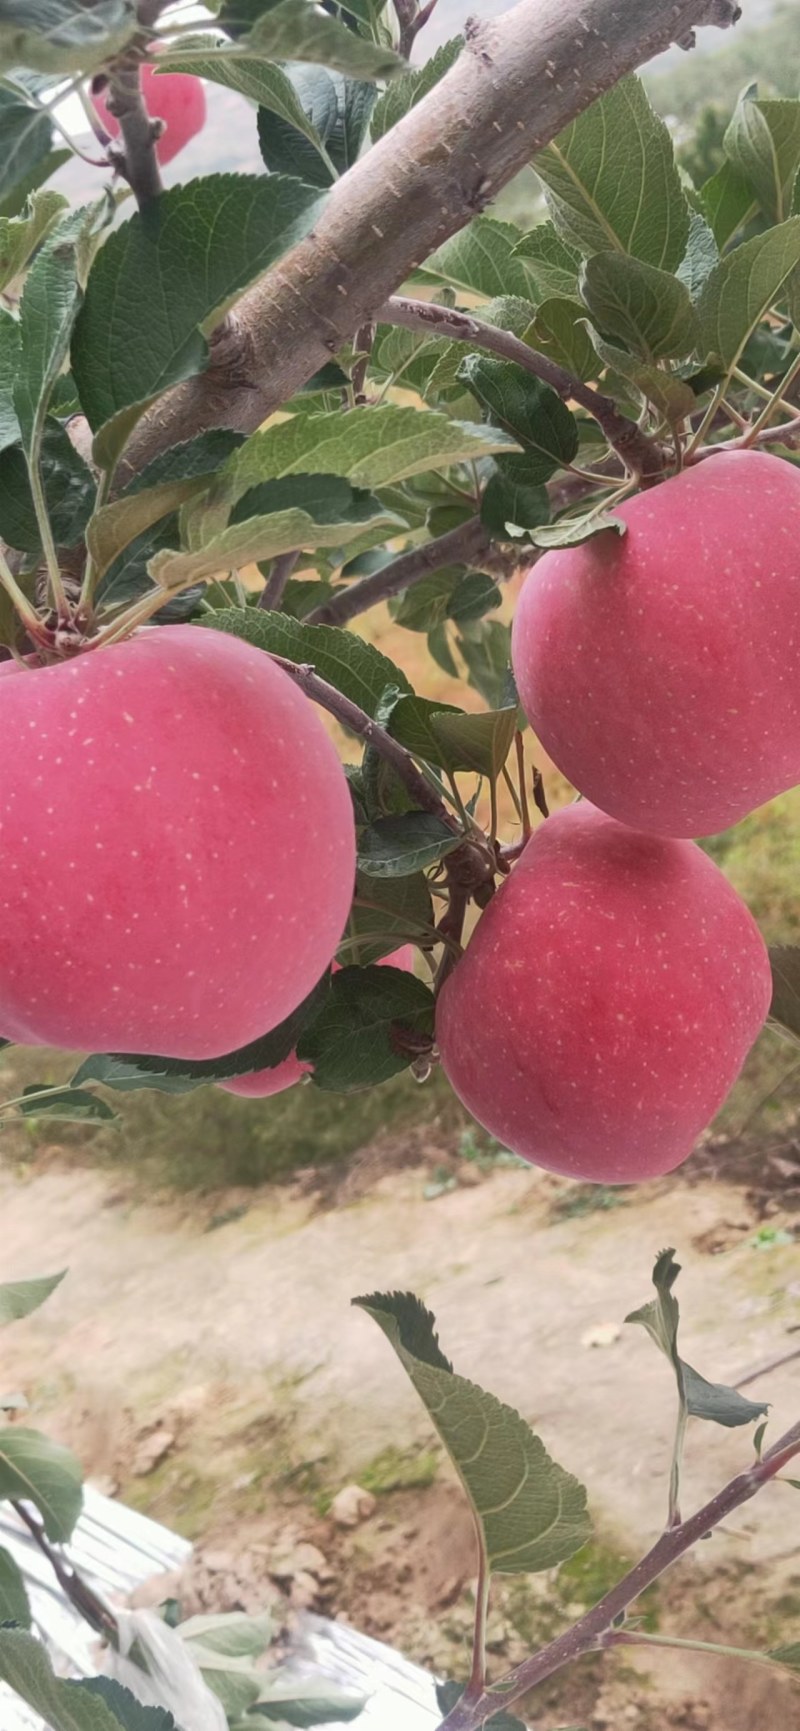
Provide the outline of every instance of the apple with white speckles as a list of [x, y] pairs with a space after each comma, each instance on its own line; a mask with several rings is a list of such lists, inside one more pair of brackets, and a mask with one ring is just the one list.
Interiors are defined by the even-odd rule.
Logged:
[[[170, 162], [205, 125], [207, 112], [204, 86], [200, 78], [184, 73], [159, 73], [154, 65], [146, 63], [141, 66], [140, 79], [143, 99], [149, 116], [164, 121], [165, 129], [156, 144], [157, 161], [163, 166]], [[102, 86], [98, 80], [98, 87], [92, 89], [92, 100], [103, 126], [112, 138], [118, 138], [121, 124], [109, 111]]]
[[683, 1161], [725, 1098], [765, 1020], [771, 999], [771, 977], [766, 947], [747, 908], [710, 858], [694, 842], [653, 837], [624, 827], [583, 801], [558, 812], [543, 824], [484, 913], [463, 957], [442, 989], [437, 1008], [437, 1038], [444, 1070], [461, 1101], [506, 1146], [536, 1165], [586, 1182], [633, 1183], [668, 1172]]
[[[299, 1060], [293, 1051], [283, 1062], [270, 1068], [220, 1081], [217, 1085], [226, 1092], [246, 1098], [267, 1098], [287, 1090], [313, 1071], [313, 1064]], [[377, 966], [392, 966], [403, 971], [413, 972], [415, 951], [413, 945], [407, 945], [378, 961]], [[340, 965], [334, 961], [333, 972], [339, 971]]]
[[0, 769], [0, 1031], [13, 1042], [203, 1059], [221, 1056], [261, 1036], [286, 1018], [310, 991], [336, 952], [350, 910], [355, 874], [355, 838], [350, 792], [335, 749], [311, 703], [267, 656], [234, 636], [190, 626], [148, 628], [125, 642], [32, 670], [8, 662], [0, 668], [0, 727], [7, 746]]
[[622, 538], [610, 530], [571, 549], [549, 552], [534, 566], [522, 589], [513, 629], [513, 665], [522, 705], [542, 745], [565, 776], [588, 798], [618, 820], [656, 834], [688, 838], [721, 832], [769, 799], [800, 782], [800, 469], [777, 457], [745, 451], [721, 452], [615, 508], [628, 527]]

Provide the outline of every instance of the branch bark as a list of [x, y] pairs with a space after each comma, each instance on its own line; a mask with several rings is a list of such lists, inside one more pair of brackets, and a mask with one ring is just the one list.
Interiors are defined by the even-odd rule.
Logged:
[[620, 413], [613, 399], [588, 385], [511, 333], [489, 324], [470, 314], [406, 297], [391, 297], [380, 310], [378, 317], [383, 322], [415, 331], [424, 331], [483, 349], [511, 362], [549, 386], [564, 400], [577, 402], [598, 422], [609, 444], [622, 460], [626, 468], [641, 478], [658, 476], [664, 469], [664, 459], [659, 446], [632, 421]]
[[731, 1513], [754, 1496], [800, 1453], [800, 1422], [787, 1431], [771, 1449], [749, 1469], [734, 1478], [702, 1508], [679, 1525], [667, 1529], [635, 1567], [573, 1626], [501, 1679], [502, 1688], [488, 1689], [476, 1700], [462, 1699], [441, 1724], [437, 1731], [479, 1731], [487, 1719], [501, 1707], [512, 1707], [516, 1700], [579, 1657], [601, 1648], [614, 1623], [665, 1570], [727, 1519]]
[[159, 196], [163, 188], [156, 152], [156, 145], [162, 124], [152, 120], [145, 106], [141, 89], [141, 59], [139, 53], [132, 51], [118, 59], [110, 69], [107, 103], [109, 111], [119, 120], [122, 146], [109, 146], [109, 158], [128, 182], [141, 210]]
[[375, 605], [405, 591], [433, 572], [452, 564], [472, 564], [480, 561], [490, 548], [491, 540], [477, 515], [447, 533], [401, 555], [381, 570], [343, 588], [307, 616], [306, 623], [315, 624], [341, 625]]
[[317, 229], [255, 284], [238, 306], [238, 326], [248, 355], [247, 378], [233, 364], [226, 384], [218, 369], [173, 389], [142, 419], [130, 443], [125, 468], [129, 477], [164, 449], [217, 425], [249, 433], [305, 383], [360, 326], [369, 321], [415, 266], [478, 213], [521, 168], [573, 118], [622, 77], [701, 23], [734, 21], [733, 0], [642, 0], [633, 7], [616, 0], [521, 0], [502, 17], [468, 24], [464, 52], [438, 85], [335, 185]]

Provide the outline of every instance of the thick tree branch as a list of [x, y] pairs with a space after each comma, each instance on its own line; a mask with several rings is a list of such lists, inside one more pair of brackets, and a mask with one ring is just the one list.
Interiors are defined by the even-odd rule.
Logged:
[[127, 471], [138, 471], [161, 450], [217, 425], [249, 433], [314, 374], [436, 247], [466, 224], [560, 129], [622, 77], [700, 23], [720, 22], [720, 6], [734, 16], [727, 0], [639, 0], [633, 5], [614, 0], [520, 0], [502, 17], [470, 24], [463, 54], [437, 86], [335, 185], [316, 229], [249, 291], [239, 306], [239, 331], [248, 354], [245, 379], [208, 373], [172, 390], [141, 421], [127, 453]]
[[379, 571], [341, 589], [327, 602], [321, 605], [308, 615], [305, 623], [341, 625], [375, 605], [405, 591], [430, 574], [452, 564], [472, 564], [480, 561], [491, 545], [490, 538], [478, 517], [474, 517], [451, 531], [403, 554]]
[[671, 1565], [719, 1526], [736, 1509], [748, 1501], [781, 1472], [800, 1452], [800, 1423], [793, 1425], [765, 1455], [750, 1468], [733, 1479], [694, 1515], [665, 1531], [639, 1563], [571, 1628], [502, 1678], [502, 1689], [487, 1689], [479, 1699], [461, 1700], [439, 1727], [439, 1731], [479, 1731], [487, 1719], [501, 1707], [510, 1707], [524, 1694], [579, 1657], [604, 1647], [604, 1638], [623, 1614]]
[[511, 333], [489, 324], [472, 315], [428, 302], [402, 297], [391, 297], [378, 314], [380, 321], [415, 331], [424, 331], [483, 349], [516, 364], [530, 374], [551, 387], [565, 401], [572, 400], [588, 411], [599, 424], [609, 444], [622, 460], [626, 467], [640, 477], [657, 475], [663, 470], [664, 460], [658, 445], [633, 422], [620, 413], [613, 399], [588, 385]]

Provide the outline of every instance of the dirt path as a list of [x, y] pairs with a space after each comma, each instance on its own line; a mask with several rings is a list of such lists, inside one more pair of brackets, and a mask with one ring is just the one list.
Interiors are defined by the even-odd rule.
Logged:
[[[240, 1571], [239, 1599], [269, 1575], [273, 1548], [312, 1540], [332, 1564], [316, 1595], [383, 1636], [401, 1637], [416, 1658], [442, 1663], [442, 1642], [463, 1646], [469, 1614], [459, 1596], [473, 1569], [468, 1520], [432, 1450], [430, 1427], [380, 1332], [348, 1302], [354, 1294], [389, 1288], [414, 1289], [434, 1311], [455, 1366], [522, 1410], [560, 1461], [584, 1480], [603, 1538], [601, 1563], [567, 1574], [558, 1589], [568, 1609], [603, 1589], [626, 1553], [650, 1541], [663, 1517], [674, 1405], [669, 1371], [641, 1330], [617, 1326], [647, 1296], [654, 1253], [673, 1243], [682, 1261], [683, 1352], [705, 1375], [730, 1382], [794, 1344], [787, 1330], [800, 1321], [800, 1260], [795, 1243], [757, 1245], [755, 1220], [741, 1189], [721, 1182], [653, 1185], [609, 1211], [559, 1219], [565, 1187], [542, 1175], [504, 1169], [428, 1202], [423, 1171], [395, 1172], [331, 1210], [295, 1189], [256, 1192], [217, 1203], [216, 1230], [201, 1209], [136, 1205], [99, 1172], [54, 1167], [24, 1180], [0, 1175], [4, 1279], [69, 1264], [70, 1279], [40, 1316], [4, 1335], [4, 1379], [32, 1390], [41, 1422], [77, 1446], [89, 1472], [192, 1535], [206, 1533], [207, 1577]], [[796, 1639], [800, 1608], [800, 1499], [779, 1485], [745, 1510], [688, 1567], [691, 1594], [731, 1640]], [[687, 1502], [699, 1501], [751, 1455], [748, 1435], [697, 1425], [687, 1457]], [[553, 1601], [518, 1582], [503, 1599], [494, 1644], [504, 1660], [554, 1616]], [[376, 1516], [351, 1535], [337, 1534], [324, 1514], [332, 1494], [355, 1479], [383, 1491]], [[800, 1360], [755, 1382], [748, 1393], [771, 1401], [774, 1434], [800, 1411]], [[735, 1698], [760, 1711], [772, 1697], [761, 1673], [743, 1683], [739, 1670]], [[688, 1670], [647, 1663], [686, 1696]], [[605, 1695], [594, 1679], [591, 1724], [602, 1726]], [[759, 1730], [758, 1718], [733, 1716], [732, 1700], [723, 1724]], [[677, 1626], [667, 1601], [663, 1626]]]

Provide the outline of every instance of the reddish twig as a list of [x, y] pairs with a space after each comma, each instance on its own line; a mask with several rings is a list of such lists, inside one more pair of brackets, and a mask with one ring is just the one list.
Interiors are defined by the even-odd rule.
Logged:
[[430, 574], [452, 564], [470, 565], [480, 561], [490, 549], [490, 537], [477, 516], [458, 527], [401, 555], [378, 572], [338, 590], [329, 601], [322, 604], [308, 615], [306, 623], [342, 625], [373, 606], [405, 591]]

